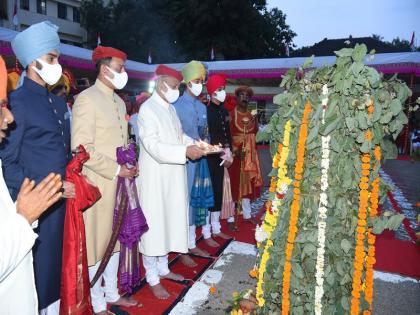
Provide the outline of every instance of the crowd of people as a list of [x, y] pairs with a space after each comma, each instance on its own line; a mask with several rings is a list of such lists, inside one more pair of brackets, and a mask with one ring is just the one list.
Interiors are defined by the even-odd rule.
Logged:
[[[189, 268], [196, 264], [189, 254], [208, 256], [208, 252], [196, 245], [197, 227], [202, 227], [204, 242], [211, 247], [219, 246], [218, 239], [228, 239], [232, 237], [221, 230], [221, 220], [226, 219], [230, 230], [236, 232], [235, 214], [241, 212], [250, 229], [256, 223], [251, 212], [251, 201], [259, 197], [263, 185], [255, 139], [259, 123], [247, 108], [254, 91], [246, 85], [235, 90], [237, 105], [229, 112], [223, 105], [226, 98], [226, 77], [221, 74], [208, 75], [202, 62], [192, 61], [184, 66], [181, 72], [164, 65], [157, 66], [155, 91], [150, 95], [142, 93], [136, 101], [138, 107], [128, 121], [125, 102], [116, 92], [124, 88], [129, 78], [124, 67], [128, 55], [115, 48], [99, 46], [93, 51], [92, 61], [96, 68], [96, 83], [78, 94], [70, 109], [59, 93], [65, 94], [62, 69], [59, 63], [59, 39], [57, 27], [48, 21], [33, 25], [17, 35], [12, 42], [12, 50], [25, 70], [15, 91], [6, 95], [6, 67], [1, 58], [0, 91], [2, 131], [0, 136], [3, 141], [0, 153], [4, 178], [0, 177], [0, 314], [77, 314], [77, 305], [59, 304], [62, 289], [62, 266], [68, 257], [62, 255], [65, 242], [66, 203], [73, 199], [87, 198], [66, 175], [66, 168], [81, 146], [90, 155], [81, 171], [87, 182], [99, 190], [101, 197], [83, 212], [87, 269], [91, 286], [88, 300], [95, 314], [110, 314], [107, 305], [135, 306], [137, 302], [118, 287], [120, 274], [127, 261], [125, 245], [117, 241], [109, 250], [110, 242], [119, 236], [118, 212], [128, 205], [140, 215], [129, 218], [135, 223], [144, 218], [135, 251], [141, 254], [148, 284], [157, 299], [166, 299], [171, 295], [159, 281], [164, 278], [180, 281], [183, 277], [168, 268], [168, 252], [182, 253], [182, 262]], [[133, 134], [139, 148], [137, 163], [121, 162], [118, 153], [129, 145], [129, 128]], [[134, 195], [127, 199], [121, 198], [120, 183], [134, 189]], [[209, 101], [202, 103], [205, 85]], [[184, 93], [180, 96], [180, 85], [185, 85]], [[77, 268], [83, 268], [83, 262], [78, 262]]]

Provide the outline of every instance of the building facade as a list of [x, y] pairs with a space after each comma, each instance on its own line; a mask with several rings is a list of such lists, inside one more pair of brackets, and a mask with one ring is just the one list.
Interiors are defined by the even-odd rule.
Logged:
[[[81, 0], [1, 0], [0, 9], [0, 27], [8, 28], [20, 31], [25, 29], [33, 24], [47, 20], [59, 26], [59, 33], [61, 42], [82, 47], [86, 41], [87, 35], [86, 31], [80, 26], [80, 6]], [[13, 21], [15, 9], [17, 13], [17, 26]]]

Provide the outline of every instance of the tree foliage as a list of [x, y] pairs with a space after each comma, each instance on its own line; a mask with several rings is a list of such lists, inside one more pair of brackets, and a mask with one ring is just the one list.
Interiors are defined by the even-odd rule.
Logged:
[[[328, 208], [326, 222], [324, 280], [323, 310], [324, 314], [349, 314], [355, 256], [356, 234], [359, 206], [359, 183], [362, 175], [361, 154], [372, 154], [376, 146], [380, 146], [383, 159], [396, 157], [396, 148], [392, 141], [408, 121], [401, 107], [411, 94], [406, 84], [394, 77], [386, 81], [375, 69], [363, 65], [367, 50], [366, 45], [356, 45], [354, 49], [347, 47], [336, 52], [337, 58], [334, 64], [307, 71], [311, 66], [311, 60], [299, 69], [291, 69], [283, 78], [281, 85], [287, 91], [274, 97], [274, 103], [280, 106], [258, 138], [264, 140], [271, 140], [273, 153], [277, 150], [277, 144], [283, 141], [285, 123], [290, 120], [292, 126], [290, 136], [290, 151], [286, 164], [289, 178], [293, 178], [297, 167], [296, 158], [303, 108], [309, 101], [312, 108], [305, 148], [303, 175], [300, 184], [300, 210], [297, 220], [297, 232], [292, 253], [290, 288], [290, 314], [313, 314], [315, 289], [318, 236], [318, 208], [320, 203], [321, 181], [321, 136], [331, 136], [328, 177]], [[287, 191], [281, 204], [277, 224], [271, 236], [272, 243], [263, 279], [264, 305], [257, 310], [257, 314], [279, 314], [282, 298], [281, 294], [292, 202], [295, 190], [292, 185]], [[402, 222], [401, 216], [388, 217], [384, 215], [373, 219], [369, 219], [367, 224], [376, 234], [386, 229], [396, 229]], [[322, 90], [324, 85], [328, 87], [328, 102], [325, 112], [325, 124], [322, 123]], [[380, 164], [372, 164], [369, 180], [369, 188], [378, 176]], [[366, 309], [365, 296], [361, 293], [361, 310]], [[265, 244], [258, 249], [260, 258]], [[373, 111], [369, 112], [369, 106], [374, 107]]]
[[266, 1], [258, 0], [215, 0], [203, 1], [193, 0], [181, 1], [145, 0], [141, 1], [131, 0], [122, 0], [111, 2], [105, 6], [101, 0], [83, 0], [81, 5], [82, 25], [88, 30], [88, 46], [95, 47], [98, 32], [104, 45], [110, 45], [125, 50], [131, 59], [142, 61], [146, 61], [150, 50], [154, 62], [173, 62], [186, 61], [192, 59], [209, 60], [211, 48], [215, 51], [216, 59], [240, 59], [274, 57], [279, 57], [284, 49], [285, 43], [291, 43], [295, 34], [286, 23], [286, 15], [279, 9], [267, 10]]

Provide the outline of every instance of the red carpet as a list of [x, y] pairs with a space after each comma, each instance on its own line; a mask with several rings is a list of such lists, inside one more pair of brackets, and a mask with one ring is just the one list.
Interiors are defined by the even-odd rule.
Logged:
[[420, 246], [417, 245], [411, 242], [403, 241], [395, 239], [394, 233], [390, 231], [386, 231], [377, 237], [376, 246], [376, 263], [374, 267], [375, 270], [389, 272], [411, 277], [420, 278]]
[[171, 267], [171, 271], [177, 274], [181, 274], [186, 280], [190, 280], [195, 281], [207, 270], [210, 265], [212, 265], [215, 259], [210, 257], [202, 257], [190, 255], [190, 256], [196, 263], [198, 265], [192, 268], [186, 266], [182, 263], [180, 259], [177, 259]]
[[[191, 255], [190, 256], [198, 265], [193, 268], [189, 268], [183, 265], [179, 258], [178, 254], [172, 252], [169, 256], [169, 262], [170, 270], [176, 273], [183, 275], [186, 279], [192, 281], [177, 282], [169, 280], [162, 280], [163, 285], [172, 296], [167, 300], [159, 300], [155, 298], [145, 280], [143, 278], [140, 286], [136, 292], [132, 295], [138, 302], [142, 304], [142, 307], [112, 307], [112, 311], [117, 314], [129, 314], [133, 315], [142, 314], [149, 315], [168, 314], [172, 309], [184, 296], [193, 284], [216, 260], [233, 239], [226, 240], [221, 238], [213, 238], [218, 242], [219, 246], [215, 248], [207, 246], [201, 236], [197, 241], [197, 246], [204, 250], [208, 251], [212, 257], [202, 257]], [[225, 220], [222, 220], [222, 232], [232, 236], [236, 240], [243, 242], [254, 243], [255, 226], [249, 223], [244, 222], [241, 216], [237, 221], [239, 231], [235, 232], [229, 231]], [[144, 278], [145, 273], [141, 265], [141, 274]], [[201, 235], [200, 229], [197, 229], [197, 235]]]
[[166, 300], [157, 300], [153, 294], [149, 286], [145, 284], [132, 296], [143, 305], [141, 307], [120, 307], [119, 309], [127, 312], [132, 315], [150, 315], [165, 314], [170, 311], [175, 304], [184, 296], [188, 289], [188, 286], [183, 284], [168, 280], [162, 280], [161, 282], [162, 284], [170, 294], [170, 298]]
[[408, 155], [398, 155], [397, 160], [411, 160], [411, 157]]

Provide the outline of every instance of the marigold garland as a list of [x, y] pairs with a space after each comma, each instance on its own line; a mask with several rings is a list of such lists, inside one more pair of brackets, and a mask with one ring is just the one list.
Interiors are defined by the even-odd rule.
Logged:
[[[264, 292], [262, 287], [264, 282], [264, 276], [266, 269], [266, 264], [270, 257], [269, 250], [273, 243], [271, 239], [271, 235], [275, 228], [277, 223], [277, 219], [279, 215], [279, 208], [284, 195], [286, 192], [291, 182], [291, 179], [287, 177], [287, 167], [286, 163], [289, 153], [289, 147], [291, 126], [291, 122], [289, 119], [284, 128], [283, 143], [278, 146], [278, 151], [276, 155], [278, 159], [277, 166], [278, 164], [278, 169], [276, 186], [276, 194], [272, 200], [266, 205], [266, 212], [264, 222], [261, 229], [266, 233], [267, 239], [262, 256], [261, 255], [260, 265], [258, 269], [257, 277], [256, 296], [257, 302], [260, 307], [264, 305], [265, 301], [263, 296]], [[257, 238], [257, 247], [262, 246], [261, 245]], [[257, 227], [256, 232], [256, 236], [259, 229], [261, 228]]]
[[[369, 309], [363, 313], [366, 315], [371, 314], [373, 301], [373, 267], [376, 261], [375, 258], [375, 246], [376, 236], [372, 233], [372, 229], [370, 227], [367, 234], [368, 240], [368, 248], [366, 262], [366, 280], [365, 299], [369, 305]], [[376, 177], [372, 183], [372, 190], [370, 196], [370, 203], [371, 201], [369, 216], [372, 218], [377, 216], [378, 203], [379, 195], [379, 177]], [[376, 163], [376, 167], [379, 167], [380, 163], [381, 155], [381, 151], [379, 146], [376, 146], [374, 152]]]
[[363, 154], [361, 158], [362, 166], [362, 170], [365, 170], [360, 178], [359, 187], [360, 188], [359, 197], [358, 222], [356, 232], [356, 242], [354, 264], [353, 281], [352, 285], [351, 312], [352, 315], [359, 315], [359, 307], [360, 293], [362, 290], [362, 274], [364, 267], [365, 256], [364, 239], [365, 241], [366, 227], [367, 211], [369, 198], [369, 194], [368, 190], [369, 186], [370, 164], [370, 154]]
[[294, 243], [297, 232], [297, 224], [300, 208], [300, 182], [302, 178], [304, 163], [305, 146], [308, 134], [308, 121], [311, 110], [311, 105], [309, 101], [305, 105], [299, 133], [297, 148], [297, 154], [295, 166], [295, 170], [293, 196], [293, 200], [291, 206], [290, 213], [289, 228], [286, 249], [286, 256], [283, 274], [282, 293], [282, 314], [284, 315], [289, 313], [290, 302], [289, 299], [290, 281], [292, 265], [291, 261]]

